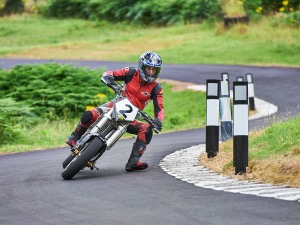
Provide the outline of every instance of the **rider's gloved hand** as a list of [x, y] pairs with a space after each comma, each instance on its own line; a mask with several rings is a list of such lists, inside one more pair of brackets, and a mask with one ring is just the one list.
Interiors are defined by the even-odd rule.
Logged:
[[155, 118], [154, 121], [157, 126], [157, 128], [160, 132], [162, 129], [162, 122], [159, 118]]
[[104, 73], [102, 77], [101, 76], [101, 81], [112, 89], [113, 89], [115, 93], [118, 93], [120, 91], [120, 87], [116, 84], [113, 77], [111, 76], [109, 76]]

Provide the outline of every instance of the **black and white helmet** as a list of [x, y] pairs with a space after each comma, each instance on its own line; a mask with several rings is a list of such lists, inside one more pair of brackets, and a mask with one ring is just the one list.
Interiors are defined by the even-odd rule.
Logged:
[[[150, 51], [143, 53], [140, 57], [138, 67], [138, 69], [142, 78], [145, 82], [150, 83], [154, 82], [158, 77], [160, 73], [161, 69], [162, 63], [161, 57], [156, 53], [151, 51]], [[147, 73], [146, 68], [146, 66], [150, 67], [154, 67], [156, 70], [155, 74], [152, 75]]]

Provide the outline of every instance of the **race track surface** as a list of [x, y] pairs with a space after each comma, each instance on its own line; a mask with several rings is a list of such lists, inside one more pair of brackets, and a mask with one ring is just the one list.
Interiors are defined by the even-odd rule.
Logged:
[[[155, 135], [143, 158], [149, 164], [149, 168], [143, 171], [128, 173], [124, 170], [134, 139], [121, 140], [109, 151], [104, 154], [98, 162], [99, 171], [83, 170], [73, 180], [65, 181], [61, 178], [62, 167], [61, 163], [68, 154], [68, 148], [55, 149], [10, 155], [0, 156], [0, 225], [13, 225], [70, 224], [75, 225], [80, 224], [99, 225], [132, 224], [179, 225], [186, 224], [221, 225], [225, 224], [232, 225], [248, 224], [263, 225], [295, 225], [300, 223], [300, 203], [295, 201], [286, 201], [249, 195], [238, 194], [201, 188], [174, 178], [166, 173], [158, 166], [161, 159], [177, 150], [205, 143], [205, 129], [195, 129], [177, 132], [167, 134]], [[212, 65], [165, 65], [160, 78], [205, 84], [207, 79], [220, 79], [222, 71], [229, 73], [231, 83], [239, 76], [243, 76], [247, 73], [252, 73], [254, 78], [255, 96], [278, 106], [277, 118], [284, 118], [298, 115], [300, 111], [299, 107], [300, 99], [299, 95], [300, 73], [300, 68], [291, 68]], [[71, 63], [91, 68], [104, 67], [108, 69], [115, 69], [125, 66], [135, 66], [135, 64], [123, 63], [88, 61], [59, 61], [63, 63]], [[40, 63], [45, 61], [0, 59], [0, 68], [10, 68], [17, 64], [30, 63]], [[254, 129], [271, 123], [274, 118], [264, 119], [250, 121], [250, 129]]]

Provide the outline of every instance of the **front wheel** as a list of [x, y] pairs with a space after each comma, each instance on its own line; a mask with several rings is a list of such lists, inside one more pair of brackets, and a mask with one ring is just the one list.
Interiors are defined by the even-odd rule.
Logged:
[[63, 169], [64, 169], [68, 166], [66, 165], [70, 165], [68, 164], [74, 159], [76, 155], [75, 156], [72, 152], [65, 160], [62, 164]]
[[78, 156], [76, 156], [72, 162], [66, 167], [62, 173], [62, 177], [66, 180], [69, 180], [73, 178], [81, 169], [85, 167], [90, 160], [96, 155], [103, 146], [104, 145], [103, 141], [96, 137], [95, 137]]

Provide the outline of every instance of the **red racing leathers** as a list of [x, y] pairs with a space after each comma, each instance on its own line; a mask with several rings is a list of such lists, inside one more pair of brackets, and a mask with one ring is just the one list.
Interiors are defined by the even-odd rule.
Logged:
[[[163, 121], [164, 117], [163, 96], [163, 91], [161, 86], [158, 82], [148, 83], [143, 81], [137, 69], [133, 67], [128, 67], [113, 71], [107, 71], [103, 74], [102, 79], [106, 80], [111, 83], [115, 81], [124, 81], [125, 85], [125, 89], [123, 93], [131, 102], [141, 110], [143, 110], [150, 101], [153, 100], [154, 110], [154, 117], [160, 119], [158, 120]], [[145, 144], [149, 144], [151, 140], [152, 136], [152, 130], [148, 123], [143, 123], [136, 121], [132, 122], [126, 130], [130, 133], [136, 134], [138, 135], [137, 139], [145, 143]], [[105, 106], [110, 108], [114, 105], [112, 101], [102, 106]]]
[[125, 90], [123, 93], [131, 102], [141, 110], [143, 110], [149, 102], [149, 101], [153, 100], [154, 108], [154, 114], [155, 118], [159, 118], [161, 121], [164, 119], [163, 96], [163, 92], [162, 88], [160, 84], [156, 82], [150, 83], [142, 82], [139, 72], [136, 68], [132, 67], [128, 67], [118, 70], [112, 71], [108, 71], [103, 74], [104, 80], [106, 76], [112, 78], [116, 81], [124, 81], [126, 86], [125, 85]]
[[[164, 117], [163, 96], [163, 91], [161, 85], [155, 81], [151, 83], [143, 82], [137, 69], [133, 67], [128, 67], [113, 71], [107, 71], [102, 74], [102, 79], [108, 82], [105, 83], [111, 84], [115, 81], [125, 81], [125, 89], [123, 93], [131, 102], [141, 110], [143, 110], [150, 101], [153, 100], [154, 110], [154, 117], [160, 119], [158, 120], [163, 121]], [[77, 130], [80, 133], [84, 133], [87, 128], [99, 117], [102, 113], [107, 111], [107, 109], [113, 107], [113, 100], [101, 106], [86, 112], [83, 115], [80, 123]], [[148, 123], [142, 123], [136, 120], [127, 127], [127, 132], [138, 135], [137, 140], [142, 141], [145, 145], [150, 143], [152, 136], [152, 130]]]

